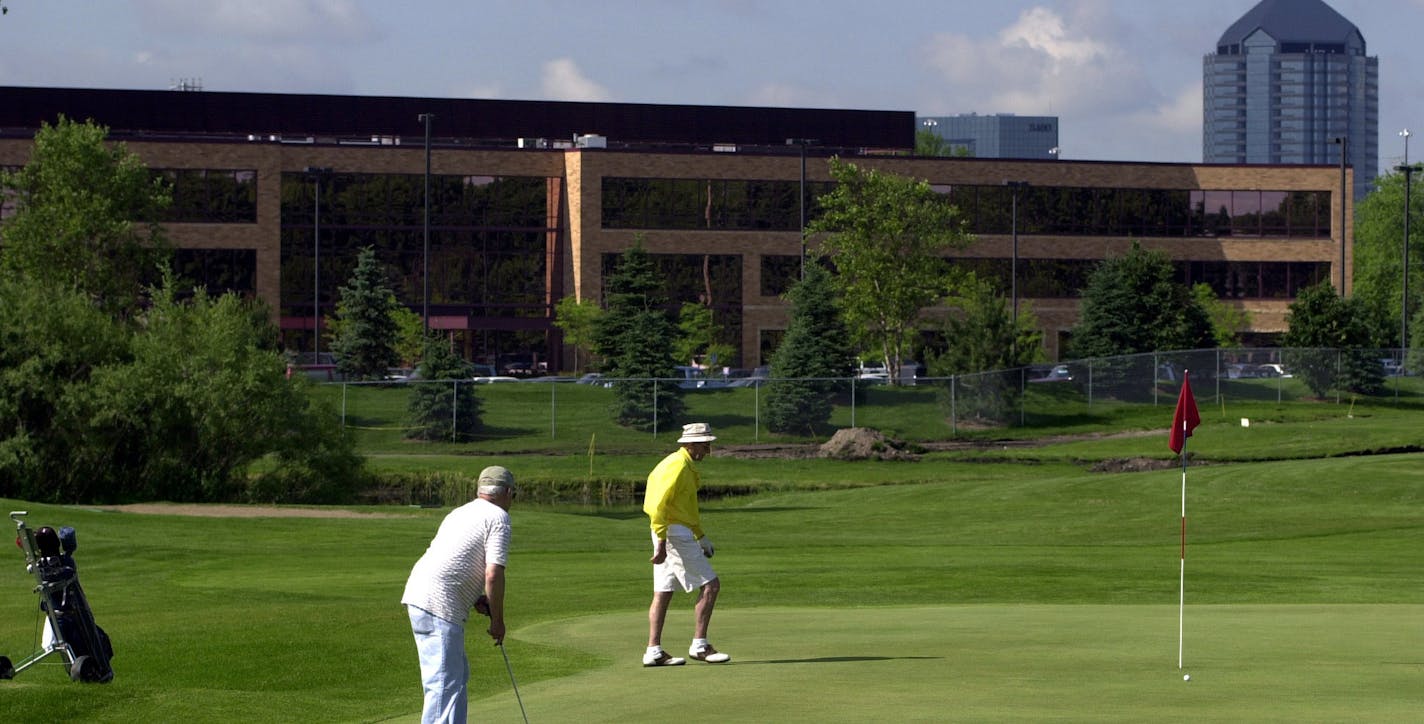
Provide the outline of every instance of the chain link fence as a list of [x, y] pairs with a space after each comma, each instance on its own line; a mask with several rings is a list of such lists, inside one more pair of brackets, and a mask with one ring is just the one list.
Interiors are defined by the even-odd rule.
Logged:
[[[896, 380], [852, 378], [828, 380], [835, 389], [829, 428], [874, 427], [910, 440], [933, 440], [990, 429], [1060, 425], [1074, 416], [1106, 414], [1126, 408], [1172, 406], [1188, 373], [1199, 404], [1218, 404], [1230, 400], [1283, 404], [1301, 401], [1351, 402], [1363, 398], [1421, 398], [1424, 382], [1406, 367], [1404, 349], [1328, 349], [1234, 348], [1173, 351], [1090, 359], [946, 377], [920, 377]], [[437, 422], [411, 420], [408, 403], [418, 388], [434, 386], [453, 401], [473, 390], [480, 401], [480, 423], [472, 436], [459, 418], [462, 405], [448, 404], [450, 442], [489, 442], [517, 440], [536, 449], [572, 449], [583, 442], [635, 449], [667, 445], [687, 420], [709, 421], [724, 441], [743, 444], [814, 440], [826, 430], [787, 435], [774, 433], [766, 426], [767, 395], [784, 379], [760, 378], [638, 379], [656, 395], [681, 394], [686, 409], [685, 420], [650, 420], [638, 430], [615, 425], [612, 411], [618, 379], [590, 376], [584, 379], [558, 378], [493, 383], [458, 380], [323, 384], [318, 387], [340, 410], [341, 424], [377, 444], [397, 447], [415, 429], [427, 429]]]

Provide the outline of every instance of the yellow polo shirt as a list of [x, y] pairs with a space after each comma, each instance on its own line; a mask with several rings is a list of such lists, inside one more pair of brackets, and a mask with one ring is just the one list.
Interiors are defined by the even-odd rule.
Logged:
[[700, 486], [700, 477], [693, 465], [693, 461], [686, 448], [680, 448], [666, 457], [653, 469], [648, 478], [643, 509], [650, 518], [651, 528], [658, 539], [663, 540], [667, 539], [667, 529], [670, 524], [680, 524], [689, 528], [699, 540], [704, 536], [700, 523], [697, 493]]

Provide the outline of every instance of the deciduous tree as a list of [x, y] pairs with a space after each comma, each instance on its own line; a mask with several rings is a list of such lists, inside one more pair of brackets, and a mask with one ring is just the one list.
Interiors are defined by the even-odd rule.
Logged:
[[1303, 290], [1291, 305], [1287, 318], [1288, 329], [1280, 342], [1289, 349], [1283, 360], [1316, 395], [1322, 397], [1332, 388], [1367, 394], [1378, 392], [1383, 383], [1381, 366], [1378, 361], [1377, 336], [1382, 333], [1372, 319], [1369, 305], [1359, 297], [1341, 298], [1326, 281]]
[[574, 349], [574, 369], [580, 372], [585, 364], [580, 358], [580, 351], [587, 355], [592, 353], [597, 322], [603, 311], [595, 302], [588, 300], [579, 300], [572, 296], [560, 299], [555, 308], [555, 325], [562, 330], [565, 343]]
[[923, 309], [941, 298], [948, 290], [946, 266], [941, 254], [953, 248], [965, 246], [973, 239], [966, 231], [959, 210], [922, 180], [916, 180], [832, 159], [831, 173], [838, 185], [819, 199], [824, 214], [811, 225], [811, 231], [826, 234], [824, 245], [836, 268], [836, 284], [842, 298], [844, 319], [853, 341], [883, 360], [892, 376], [898, 375], [900, 364]]
[[55, 125], [44, 124], [36, 135], [31, 160], [21, 170], [0, 175], [0, 186], [13, 195], [14, 211], [0, 232], [0, 271], [33, 279], [52, 288], [70, 288], [82, 292], [107, 316], [126, 319], [138, 313], [146, 286], [156, 281], [172, 252], [158, 223], [159, 215], [172, 199], [162, 179], [154, 175], [122, 144], [106, 144], [107, 128], [91, 122], [77, 123], [61, 116]]

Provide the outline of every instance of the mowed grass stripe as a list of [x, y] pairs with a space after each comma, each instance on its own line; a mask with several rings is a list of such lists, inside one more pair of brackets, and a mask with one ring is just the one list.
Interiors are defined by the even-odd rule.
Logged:
[[[607, 614], [549, 622], [520, 630], [508, 649], [517, 662], [522, 642], [578, 648], [612, 658], [605, 666], [568, 677], [521, 686], [532, 721], [654, 721], [675, 709], [679, 721], [1138, 721], [1183, 717], [1198, 721], [1401, 721], [1416, 717], [1424, 697], [1416, 684], [1424, 668], [1424, 605], [1335, 606], [1192, 606], [1187, 608], [1186, 669], [1194, 679], [1185, 683], [1177, 667], [1177, 608], [1170, 606], [971, 605], [923, 607], [730, 609], [717, 615], [715, 643], [735, 656], [727, 667], [690, 663], [685, 667], [650, 671], [640, 667], [638, 639], [645, 622], [634, 613]], [[483, 717], [496, 719], [517, 705], [507, 692], [475, 703]], [[668, 632], [691, 629], [690, 611], [671, 612]], [[680, 653], [682, 637], [667, 636], [665, 647]]]

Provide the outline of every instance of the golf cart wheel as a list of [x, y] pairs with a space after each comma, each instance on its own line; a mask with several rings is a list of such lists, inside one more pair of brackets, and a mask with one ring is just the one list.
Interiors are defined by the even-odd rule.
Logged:
[[71, 665], [70, 670], [70, 676], [72, 681], [92, 682], [97, 680], [99, 673], [99, 665], [97, 661], [86, 655], [83, 655], [76, 658]]
[[15, 672], [15, 670], [11, 661], [8, 657], [0, 656], [0, 680], [6, 680], [13, 679]]

